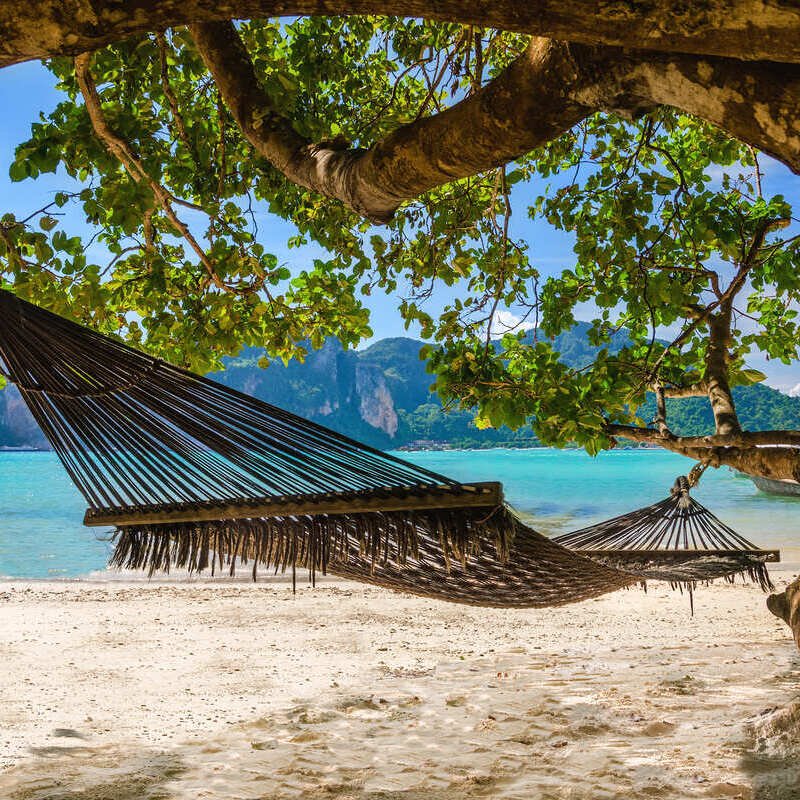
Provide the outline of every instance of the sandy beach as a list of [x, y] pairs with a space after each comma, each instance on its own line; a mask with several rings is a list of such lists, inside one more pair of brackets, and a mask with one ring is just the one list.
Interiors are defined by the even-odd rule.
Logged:
[[[295, 597], [287, 583], [56, 583], [16, 581], [0, 584], [0, 797], [15, 800], [157, 800], [311, 798], [402, 800], [461, 798], [737, 798], [779, 800], [800, 797], [796, 702], [800, 697], [800, 660], [785, 626], [766, 612], [763, 594], [753, 586], [718, 584], [697, 592], [693, 618], [686, 597], [653, 583], [648, 592], [622, 591], [594, 601], [545, 611], [489, 610], [450, 605], [339, 582], [300, 588]], [[773, 572], [781, 588], [793, 573]]]

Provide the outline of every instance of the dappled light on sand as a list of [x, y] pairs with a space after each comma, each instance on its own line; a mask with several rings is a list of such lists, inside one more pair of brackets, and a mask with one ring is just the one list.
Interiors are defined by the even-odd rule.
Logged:
[[[545, 612], [465, 608], [334, 582], [292, 597], [288, 584], [186, 584], [138, 586], [130, 584], [16, 584], [0, 585], [0, 602], [7, 632], [1, 645], [0, 796], [16, 800], [227, 800], [231, 798], [351, 798], [355, 800], [437, 800], [478, 797], [607, 800], [652, 797], [680, 800], [689, 797], [788, 800], [800, 792], [796, 767], [799, 663], [785, 627], [767, 613], [761, 591], [743, 584], [714, 586], [698, 593], [693, 619], [686, 598], [660, 587], [649, 592], [625, 591], [591, 602]], [[789, 573], [776, 573], [780, 587]]]

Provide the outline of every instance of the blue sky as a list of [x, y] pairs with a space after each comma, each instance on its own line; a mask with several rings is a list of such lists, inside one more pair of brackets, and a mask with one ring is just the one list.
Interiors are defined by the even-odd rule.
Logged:
[[[12, 161], [15, 146], [28, 137], [31, 123], [37, 119], [40, 112], [52, 109], [64, 96], [55, 90], [53, 76], [38, 63], [27, 63], [0, 70], [0, 108], [4, 109], [4, 119], [0, 131], [0, 213], [11, 210], [20, 218], [48, 203], [55, 192], [67, 187], [67, 180], [57, 175], [45, 175], [34, 181], [12, 184], [8, 178], [8, 167]], [[512, 218], [512, 234], [527, 241], [533, 261], [544, 276], [557, 273], [572, 264], [571, 237], [544, 224], [531, 222], [525, 214], [525, 197], [515, 195], [516, 211]], [[305, 266], [318, 252], [312, 247], [290, 251], [286, 246], [286, 239], [295, 231], [290, 225], [262, 210], [258, 215], [259, 237], [263, 244], [283, 262], [295, 267]], [[406, 331], [397, 309], [399, 298], [374, 295], [366, 300], [372, 312], [372, 327], [376, 337], [415, 335], [416, 331]], [[765, 158], [763, 165], [765, 172], [765, 192], [784, 194], [796, 209], [800, 206], [800, 178], [778, 163]], [[788, 366], [753, 357], [750, 364], [765, 372], [771, 385], [786, 392], [800, 384], [800, 362]], [[455, 290], [441, 292], [433, 299], [434, 307], [449, 301]], [[68, 222], [70, 232], [79, 233], [80, 219], [71, 216]], [[592, 308], [586, 308], [585, 318], [591, 318]], [[533, 194], [537, 188], [533, 186], [528, 190]]]

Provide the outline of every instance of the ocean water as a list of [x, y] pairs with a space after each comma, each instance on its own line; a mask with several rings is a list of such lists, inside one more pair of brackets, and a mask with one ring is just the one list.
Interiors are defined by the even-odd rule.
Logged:
[[[607, 452], [593, 459], [581, 451], [560, 451], [548, 449], [402, 453], [398, 454], [438, 472], [463, 481], [502, 481], [508, 501], [542, 533], [553, 535], [576, 529], [667, 497], [675, 477], [688, 471], [692, 462], [677, 455], [657, 450], [623, 450]], [[53, 453], [0, 453], [0, 576], [28, 578], [76, 578], [104, 571], [110, 549], [107, 531], [82, 527], [85, 504]], [[750, 481], [724, 469], [708, 470], [693, 495], [725, 522], [760, 546], [786, 550], [785, 556], [794, 561], [800, 553], [800, 498], [786, 498], [761, 494]]]

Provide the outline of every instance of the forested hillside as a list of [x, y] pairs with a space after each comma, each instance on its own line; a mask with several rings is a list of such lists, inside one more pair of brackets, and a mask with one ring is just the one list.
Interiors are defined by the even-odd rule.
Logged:
[[[336, 341], [330, 339], [320, 350], [312, 352], [304, 363], [292, 362], [287, 366], [277, 361], [264, 370], [257, 365], [264, 352], [251, 348], [228, 360], [225, 371], [211, 375], [216, 380], [380, 448], [415, 447], [450, 447], [533, 446], [537, 443], [530, 427], [514, 432], [509, 429], [479, 430], [473, 425], [471, 413], [457, 410], [445, 411], [429, 390], [432, 380], [419, 356], [421, 341], [399, 337], [380, 340], [362, 351], [344, 351]], [[792, 398], [762, 384], [733, 390], [742, 423], [747, 429], [800, 429], [800, 398]], [[47, 444], [13, 386], [0, 393], [0, 447], [44, 448]], [[708, 403], [702, 398], [668, 401], [668, 424], [678, 434], [701, 434], [712, 430], [713, 420]], [[565, 362], [580, 367], [592, 361], [596, 350], [587, 340], [588, 323], [578, 323], [571, 331], [556, 338], [554, 344]], [[611, 350], [622, 348], [627, 340], [624, 332], [616, 334]], [[652, 400], [641, 411], [642, 419], [651, 420], [655, 410]]]

